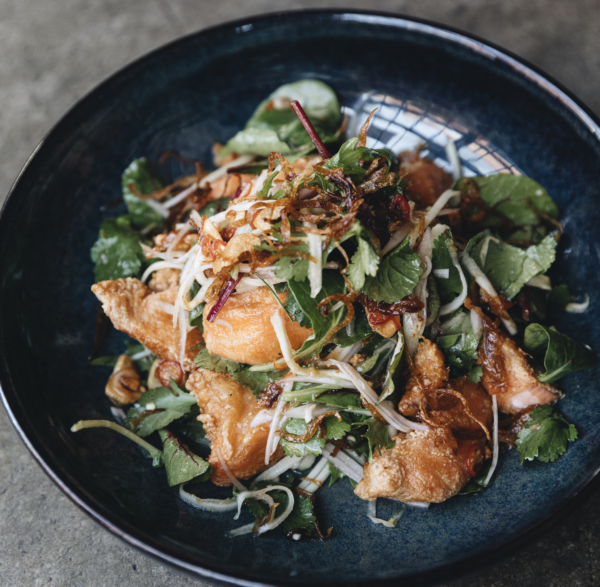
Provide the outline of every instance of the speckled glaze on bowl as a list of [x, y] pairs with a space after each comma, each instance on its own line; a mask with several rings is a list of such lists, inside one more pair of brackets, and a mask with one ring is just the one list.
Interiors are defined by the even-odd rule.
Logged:
[[[32, 156], [14, 186], [0, 217], [0, 376], [4, 403], [18, 432], [42, 467], [79, 506], [108, 528], [147, 553], [214, 582], [227, 581], [242, 584], [398, 584], [422, 584], [460, 574], [507, 551], [569, 503], [594, 476], [600, 464], [599, 396], [596, 371], [573, 374], [560, 383], [567, 394], [560, 408], [580, 430], [580, 438], [556, 464], [518, 466], [518, 454], [503, 455], [494, 487], [482, 495], [455, 498], [428, 511], [408, 510], [395, 531], [373, 525], [365, 515], [366, 505], [354, 497], [348, 481], [319, 491], [318, 504], [324, 527], [334, 526], [334, 539], [324, 543], [290, 543], [277, 534], [231, 540], [224, 533], [237, 524], [229, 515], [195, 511], [177, 499], [161, 470], [154, 470], [134, 445], [105, 429], [71, 434], [68, 428], [79, 419], [112, 417], [102, 391], [108, 372], [85, 367], [93, 338], [96, 302], [90, 291], [94, 269], [88, 255], [103, 214], [99, 208], [119, 196], [121, 172], [134, 157], [146, 155], [154, 160], [169, 147], [209, 164], [212, 141], [223, 142], [241, 127], [258, 102], [279, 84], [307, 77], [320, 78], [335, 88], [344, 104], [351, 107], [366, 93], [374, 92], [439, 113], [447, 127], [457, 128], [480, 145], [494, 145], [505, 160], [544, 185], [561, 208], [566, 235], [561, 241], [555, 280], [573, 285], [576, 292], [588, 292], [592, 300], [587, 314], [556, 316], [556, 327], [600, 349], [600, 326], [597, 321], [598, 291], [600, 131], [596, 119], [574, 98], [534, 68], [492, 46], [447, 28], [396, 16], [350, 12], [320, 11], [276, 14], [228, 24], [194, 34], [151, 53], [113, 76], [81, 101], [58, 123]], [[120, 350], [123, 337], [114, 331], [105, 345], [107, 353]], [[176, 164], [164, 169], [165, 179], [182, 173]]]

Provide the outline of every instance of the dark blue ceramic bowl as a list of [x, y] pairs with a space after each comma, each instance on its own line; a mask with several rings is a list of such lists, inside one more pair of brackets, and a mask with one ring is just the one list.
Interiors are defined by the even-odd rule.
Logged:
[[[4, 404], [18, 432], [42, 467], [78, 505], [109, 529], [156, 558], [207, 578], [245, 584], [382, 584], [402, 578], [405, 585], [449, 578], [490, 560], [522, 540], [571, 501], [594, 476], [600, 463], [600, 400], [596, 372], [578, 373], [560, 382], [566, 394], [560, 408], [580, 430], [580, 438], [556, 464], [519, 466], [515, 451], [502, 457], [495, 486], [482, 495], [459, 497], [425, 511], [408, 510], [395, 531], [371, 524], [347, 481], [319, 491], [318, 501], [324, 527], [334, 526], [333, 540], [323, 543], [290, 543], [278, 535], [229, 539], [224, 533], [236, 524], [229, 514], [213, 514], [190, 509], [168, 488], [163, 470], [153, 470], [145, 457], [123, 438], [102, 429], [71, 434], [68, 428], [79, 419], [112, 417], [102, 390], [108, 373], [85, 365], [93, 341], [96, 301], [90, 290], [94, 271], [88, 254], [104, 214], [100, 208], [120, 195], [120, 173], [133, 158], [145, 155], [154, 160], [169, 147], [209, 164], [212, 141], [223, 142], [242, 126], [258, 102], [280, 84], [308, 77], [322, 79], [336, 89], [344, 105], [360, 114], [374, 103], [383, 103], [370, 139], [403, 148], [424, 140], [431, 154], [444, 163], [444, 133], [455, 137], [468, 172], [522, 171], [544, 185], [561, 208], [565, 229], [554, 279], [592, 297], [586, 314], [556, 316], [557, 328], [600, 349], [600, 326], [596, 321], [598, 298], [600, 128], [596, 120], [575, 98], [530, 66], [496, 48], [452, 30], [419, 21], [381, 14], [321, 11], [277, 14], [233, 23], [194, 34], [154, 52], [116, 74], [80, 102], [58, 123], [29, 160], [4, 206], [0, 220], [0, 374]], [[114, 331], [106, 345], [106, 352], [119, 352], [123, 337]], [[166, 180], [183, 172], [175, 166], [165, 169]]]

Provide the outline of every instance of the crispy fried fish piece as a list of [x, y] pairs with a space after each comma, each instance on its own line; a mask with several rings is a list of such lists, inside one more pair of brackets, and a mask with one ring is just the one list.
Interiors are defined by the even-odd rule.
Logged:
[[160, 292], [175, 288], [178, 288], [181, 270], [174, 268], [164, 268], [156, 271], [153, 275], [148, 284], [149, 289], [155, 292]]
[[379, 455], [374, 456], [372, 463], [364, 465], [364, 477], [355, 489], [355, 494], [362, 499], [371, 501], [379, 497], [385, 497], [403, 501], [439, 503], [457, 494], [470, 478], [466, 468], [465, 459], [459, 452], [458, 444], [448, 429], [438, 428], [426, 432], [414, 431], [405, 435], [399, 434], [394, 438], [395, 444], [394, 448], [385, 450]]
[[[162, 308], [160, 303], [174, 304], [178, 289], [170, 289], [155, 294], [142, 282], [134, 278], [121, 278], [113, 281], [104, 281], [94, 284], [91, 289], [103, 305], [104, 311], [115, 327], [137, 340], [154, 353], [164, 359], [179, 360], [179, 329], [173, 326], [173, 317]], [[193, 360], [197, 353], [193, 348], [203, 341], [200, 333], [196, 327], [188, 333], [187, 337], [184, 367], [187, 372], [194, 368]]]
[[[525, 354], [512, 339], [501, 332], [497, 331], [493, 348], [485, 349], [485, 331], [479, 349], [479, 362], [483, 368], [482, 383], [489, 394], [496, 395], [499, 409], [504, 413], [516, 414], [528, 407], [553, 403], [562, 397], [562, 393], [551, 384], [540, 382], [536, 377], [537, 373], [530, 365]], [[501, 357], [502, 361], [496, 362], [501, 370], [502, 380], [501, 384], [497, 373], [492, 373], [488, 365], [490, 364], [486, 359], [486, 352]]]
[[421, 158], [418, 152], [404, 152], [399, 155], [401, 160], [400, 173], [405, 173], [404, 178], [408, 185], [407, 190], [408, 194], [422, 206], [429, 206], [433, 204], [443, 192], [452, 186], [452, 178], [442, 169], [435, 164], [431, 159], [425, 158]]
[[209, 460], [214, 469], [211, 479], [216, 485], [231, 485], [229, 479], [223, 470], [216, 452], [218, 450], [222, 458], [234, 476], [239, 479], [246, 479], [259, 473], [282, 458], [284, 453], [280, 446], [272, 457], [269, 465], [264, 464], [266, 443], [269, 433], [269, 425], [264, 423], [251, 428], [250, 424], [261, 408], [251, 391], [234, 381], [227, 375], [198, 368], [188, 379], [186, 387], [197, 399], [201, 414], [198, 418], [203, 424], [212, 448]]
[[[272, 315], [277, 311], [281, 311], [279, 305], [267, 287], [260, 287], [249, 292], [232, 295], [220, 311], [215, 322], [211, 323], [205, 318], [213, 304], [206, 304], [204, 311], [204, 336], [208, 353], [230, 360], [252, 365], [262, 364], [272, 362], [282, 357], [279, 343], [271, 322]], [[312, 333], [312, 329], [305, 328], [291, 321], [286, 315], [285, 320], [287, 333], [293, 349], [297, 350]], [[280, 292], [279, 297], [283, 302], [286, 298], [286, 294]]]
[[419, 402], [424, 391], [433, 391], [446, 385], [449, 377], [448, 370], [445, 364], [444, 356], [436, 344], [424, 338], [419, 344], [414, 360], [414, 367], [410, 377], [406, 385], [406, 392], [399, 404], [399, 411], [406, 416], [416, 416], [419, 412]]

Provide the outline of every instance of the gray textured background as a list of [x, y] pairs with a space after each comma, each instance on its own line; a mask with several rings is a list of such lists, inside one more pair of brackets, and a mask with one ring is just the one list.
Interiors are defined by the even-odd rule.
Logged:
[[[47, 131], [75, 101], [114, 71], [148, 51], [182, 35], [229, 19], [283, 9], [322, 7], [368, 8], [424, 17], [480, 35], [532, 61], [571, 89], [596, 112], [600, 112], [600, 2], [595, 0], [399, 0], [347, 0], [339, 2], [252, 0], [41, 0], [0, 0], [0, 203], [27, 158]], [[43, 473], [18, 438], [0, 406], [0, 586], [87, 586], [91, 587], [143, 585], [148, 587], [198, 585], [202, 582], [180, 575], [142, 555], [87, 518]], [[600, 495], [594, 495], [563, 521], [514, 556], [471, 577], [451, 583], [452, 587], [481, 586], [600, 586]]]

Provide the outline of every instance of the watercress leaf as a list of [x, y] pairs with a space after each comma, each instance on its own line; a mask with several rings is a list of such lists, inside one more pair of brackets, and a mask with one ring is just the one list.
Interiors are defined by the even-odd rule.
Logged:
[[231, 377], [243, 386], [251, 390], [256, 396], [265, 389], [269, 383], [277, 381], [287, 374], [289, 371], [288, 369], [282, 370], [275, 370], [267, 372], [250, 371], [248, 367], [231, 373]]
[[358, 342], [373, 334], [373, 331], [368, 321], [366, 313], [362, 304], [357, 303], [353, 304], [355, 312], [351, 323], [337, 332], [333, 340], [339, 346], [344, 348], [353, 345]]
[[432, 255], [432, 260], [433, 270], [448, 270], [449, 274], [448, 278], [435, 277], [435, 282], [441, 303], [446, 304], [452, 301], [456, 296], [462, 292], [462, 284], [458, 270], [452, 261], [449, 247], [453, 246], [452, 239], [445, 234], [442, 234], [435, 240]]
[[167, 429], [162, 429], [158, 431], [163, 445], [163, 460], [166, 471], [168, 483], [170, 487], [184, 483], [205, 474], [210, 467], [209, 463], [194, 453], [183, 443], [173, 435], [171, 431]]
[[531, 324], [525, 328], [524, 339], [524, 348], [533, 355], [543, 359], [545, 372], [537, 377], [541, 382], [553, 382], [564, 376], [577, 371], [594, 367], [597, 361], [597, 353], [587, 346], [572, 339], [560, 333], [553, 327], [548, 328], [538, 324]]
[[309, 317], [306, 315], [298, 303], [294, 295], [286, 284], [287, 290], [287, 296], [284, 305], [285, 309], [290, 316], [292, 320], [298, 322], [302, 326], [306, 328], [310, 328], [312, 324]]
[[105, 219], [101, 224], [98, 240], [94, 244], [91, 250], [91, 258], [95, 265], [95, 281], [113, 280], [123, 277], [139, 277], [144, 269], [148, 264], [140, 244], [141, 237], [139, 233], [133, 230], [128, 216], [120, 216], [120, 217]]
[[170, 388], [158, 387], [144, 393], [135, 405], [128, 410], [125, 422], [129, 427], [141, 437], [145, 437], [153, 432], [165, 427], [175, 420], [187, 415], [196, 403], [196, 399], [191, 395], [180, 390], [176, 396]]
[[370, 242], [362, 238], [358, 238], [358, 248], [352, 257], [350, 264], [347, 271], [347, 275], [356, 292], [362, 290], [366, 276], [374, 277], [377, 273], [378, 266], [380, 261], [378, 253]]
[[147, 195], [163, 187], [153, 172], [148, 162], [144, 157], [133, 161], [125, 171], [122, 176], [122, 187], [123, 197], [129, 212], [129, 217], [134, 228], [146, 231], [155, 228], [161, 228], [164, 224], [166, 218], [153, 208], [145, 201], [137, 197], [132, 189], [132, 184], [138, 194]]
[[227, 373], [232, 374], [243, 369], [243, 365], [234, 361], [223, 359], [215, 355], [210, 355], [205, 346], [195, 357], [194, 362], [197, 367], [224, 374]]
[[289, 286], [299, 306], [311, 321], [313, 333], [304, 343], [302, 347], [293, 356], [300, 359], [318, 354], [329, 339], [330, 332], [344, 319], [347, 310], [344, 306], [334, 311], [330, 311], [328, 316], [324, 316], [317, 305], [326, 297], [336, 293], [346, 293], [345, 284], [342, 276], [338, 271], [324, 270], [322, 277], [322, 287], [315, 299], [311, 297], [311, 287], [308, 280], [300, 282], [296, 281], [288, 281]]
[[486, 230], [471, 239], [466, 247], [466, 251], [484, 272], [499, 293], [511, 299], [520, 291], [525, 284], [535, 276], [546, 272], [555, 259], [556, 240], [550, 235], [546, 236], [538, 245], [534, 245], [524, 250], [508, 244], [494, 237]]
[[393, 303], [401, 300], [413, 292], [423, 271], [417, 254], [411, 250], [408, 237], [404, 242], [382, 259], [375, 277], [367, 276], [365, 281], [364, 292], [367, 297], [379, 302]]
[[[496, 174], [483, 177], [471, 177], [480, 190], [480, 197], [488, 207], [506, 217], [512, 222], [514, 228], [507, 240], [511, 242], [528, 241], [539, 243], [548, 232], [548, 227], [530, 206], [553, 219], [557, 219], [559, 215], [558, 208], [545, 189], [529, 177], [506, 174]], [[502, 228], [504, 223], [502, 216], [492, 213], [488, 213], [483, 221], [477, 225], [483, 228]]]
[[552, 406], [546, 405], [535, 408], [530, 414], [530, 419], [519, 433], [516, 442], [516, 447], [521, 456], [520, 461], [521, 466], [524, 461], [537, 459], [542, 462], [554, 462], [567, 451], [569, 441], [573, 443], [578, 437], [576, 427], [571, 424], [558, 412]]
[[176, 434], [180, 434], [190, 441], [197, 443], [202, 443], [206, 435], [202, 422], [197, 419], [200, 412], [198, 406], [192, 406], [189, 413], [185, 416], [172, 423], [170, 427], [174, 432]]
[[353, 426], [365, 426], [366, 424], [367, 430], [362, 435], [362, 437], [367, 439], [369, 450], [369, 462], [372, 460], [373, 454], [376, 449], [381, 453], [382, 450], [388, 448], [393, 448], [394, 444], [389, 435], [388, 426], [380, 422], [374, 418], [370, 418], [362, 422], [358, 423]]
[[[282, 523], [282, 530], [287, 533], [292, 530], [302, 530], [313, 531], [315, 528], [316, 517], [314, 514], [314, 508], [310, 499], [302, 496], [296, 495], [294, 501], [294, 506], [290, 514]], [[277, 509], [282, 508], [282, 503]]]
[[343, 473], [336, 467], [330, 463], [328, 463], [330, 474], [329, 487], [330, 487], [340, 479], [343, 479], [346, 475]]
[[456, 322], [453, 327], [444, 329], [437, 342], [438, 346], [444, 355], [447, 363], [450, 367], [453, 375], [458, 376], [466, 374], [472, 370], [478, 357], [478, 346], [481, 338], [481, 334], [475, 334], [473, 330], [470, 314], [460, 309], [453, 317], [462, 316]]

